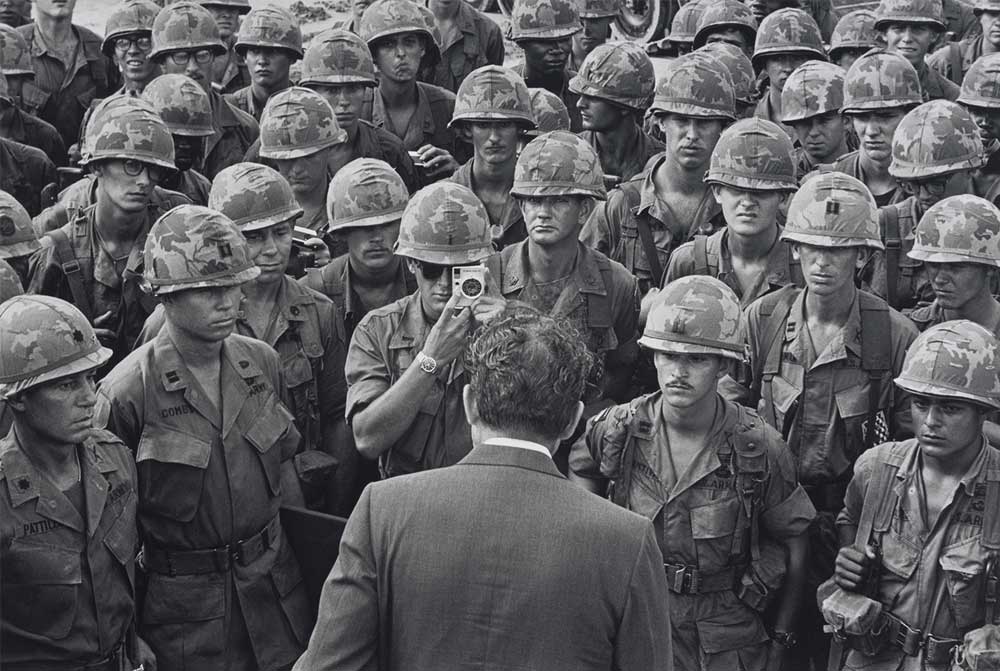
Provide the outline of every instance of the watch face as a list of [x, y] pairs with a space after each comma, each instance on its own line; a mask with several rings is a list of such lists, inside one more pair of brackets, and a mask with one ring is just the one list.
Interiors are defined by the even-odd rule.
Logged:
[[433, 374], [436, 370], [437, 366], [436, 361], [428, 357], [425, 357], [420, 362], [420, 367], [424, 372]]

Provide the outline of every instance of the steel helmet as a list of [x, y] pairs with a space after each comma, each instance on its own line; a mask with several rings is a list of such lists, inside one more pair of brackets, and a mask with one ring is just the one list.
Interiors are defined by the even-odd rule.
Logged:
[[725, 29], [740, 29], [746, 36], [748, 45], [754, 44], [758, 27], [757, 21], [749, 7], [738, 0], [715, 0], [706, 5], [704, 11], [698, 19], [696, 32], [693, 39], [693, 45], [696, 49], [704, 45], [709, 35], [713, 32]]
[[698, 49], [696, 53], [706, 54], [719, 61], [730, 76], [733, 83], [735, 99], [738, 104], [745, 106], [755, 104], [757, 98], [756, 81], [756, 76], [749, 58], [742, 49], [732, 44], [721, 42], [711, 42]]
[[769, 56], [778, 54], [801, 53], [820, 60], [827, 60], [821, 33], [815, 19], [803, 10], [795, 8], [782, 8], [770, 14], [762, 20], [757, 32], [752, 59], [753, 66], [759, 69], [763, 68], [763, 59]]
[[880, 250], [884, 250], [879, 231], [877, 205], [865, 183], [842, 172], [820, 172], [806, 180], [789, 202], [786, 224], [779, 239], [820, 247], [867, 247]]
[[535, 128], [535, 123], [528, 89], [522, 77], [510, 69], [494, 65], [486, 65], [471, 72], [460, 84], [455, 101], [453, 115], [448, 127], [468, 121], [514, 121], [526, 128]]
[[31, 218], [23, 206], [8, 192], [0, 190], [0, 259], [14, 258], [28, 255], [40, 248], [40, 243], [32, 225]]
[[147, 100], [135, 94], [119, 92], [102, 99], [94, 106], [85, 126], [81, 128], [81, 140], [79, 149], [81, 154], [81, 162], [85, 162], [89, 158], [93, 141], [96, 135], [95, 130], [101, 126], [106, 119], [112, 119], [130, 112], [138, 107], [156, 115], [156, 110]]
[[16, 296], [21, 296], [24, 292], [22, 282], [16, 271], [4, 260], [0, 258], [0, 304]]
[[879, 50], [869, 52], [857, 58], [846, 73], [844, 85], [844, 103], [842, 111], [847, 114], [901, 107], [919, 106], [923, 100], [919, 76], [914, 67], [902, 56]]
[[682, 277], [667, 284], [657, 296], [649, 312], [642, 336], [638, 341], [641, 346], [656, 351], [680, 354], [702, 354], [715, 355], [743, 362], [746, 350], [741, 333], [743, 316], [739, 301], [732, 289], [715, 277], [692, 275]]
[[907, 113], [895, 130], [892, 143], [892, 159], [889, 169], [890, 174], [897, 179], [921, 179], [979, 167], [984, 163], [983, 148], [978, 127], [970, 113], [958, 104], [945, 100], [933, 100], [919, 106]]
[[394, 252], [399, 255], [433, 264], [454, 266], [472, 264], [485, 260], [494, 253], [490, 229], [490, 223], [485, 207], [471, 189], [453, 182], [439, 181], [423, 188], [413, 195], [403, 211], [398, 239], [394, 246]]
[[705, 0], [691, 0], [683, 6], [675, 13], [671, 23], [670, 30], [666, 38], [670, 43], [693, 45], [694, 39], [701, 16], [708, 6]]
[[200, 206], [185, 204], [173, 208], [159, 218], [149, 231], [144, 248], [144, 274], [143, 289], [159, 296], [189, 289], [234, 286], [253, 280], [259, 275], [260, 270], [251, 258], [246, 242], [235, 224], [221, 212]]
[[28, 76], [34, 79], [35, 74], [33, 68], [31, 55], [24, 37], [13, 28], [4, 24], [0, 24], [0, 72], [8, 77], [22, 75]]
[[579, 10], [580, 18], [606, 18], [615, 17], [619, 14], [620, 4], [619, 0], [583, 0], [582, 5]]
[[378, 84], [371, 52], [365, 42], [355, 33], [339, 29], [328, 29], [314, 37], [305, 51], [301, 66], [300, 86], [324, 85], [362, 84], [374, 87]]
[[112, 355], [112, 351], [99, 343], [92, 326], [78, 308], [61, 299], [42, 295], [23, 295], [14, 297], [0, 305], [0, 375], [0, 396], [6, 399], [46, 382], [92, 370], [106, 363]]
[[206, 49], [220, 55], [226, 53], [227, 49], [221, 40], [218, 27], [213, 16], [204, 6], [189, 0], [182, 1], [167, 5], [158, 12], [152, 28], [152, 41], [153, 47], [149, 57], [156, 59], [169, 53], [179, 51], [194, 51]]
[[196, 137], [205, 137], [213, 135], [215, 131], [210, 99], [204, 89], [193, 80], [185, 75], [179, 74], [162, 74], [148, 83], [141, 94], [155, 109], [172, 135]]
[[284, 8], [272, 4], [252, 9], [241, 21], [234, 49], [241, 57], [245, 57], [247, 49], [252, 47], [282, 49], [292, 53], [297, 59], [303, 57], [302, 35], [298, 19]]
[[138, 98], [125, 96], [130, 102], [119, 107], [120, 113], [113, 109], [100, 116], [95, 112], [87, 129], [86, 147], [80, 160], [80, 165], [91, 165], [99, 161], [114, 159], [123, 160], [133, 159], [171, 170], [177, 169], [174, 163], [174, 146], [171, 134], [165, 123], [144, 100], [140, 103]]
[[833, 31], [830, 40], [829, 57], [833, 60], [837, 59], [841, 50], [846, 49], [871, 49], [883, 46], [883, 40], [880, 34], [875, 28], [875, 14], [869, 10], [862, 9], [849, 12], [840, 18]]
[[601, 44], [586, 56], [577, 75], [570, 79], [568, 87], [575, 94], [597, 98], [638, 111], [644, 111], [651, 104], [656, 82], [652, 61], [641, 46], [630, 42]]
[[978, 16], [985, 11], [1000, 12], [1000, 0], [974, 0], [972, 4], [974, 14]]
[[795, 69], [787, 79], [781, 94], [783, 122], [788, 123], [799, 121], [830, 112], [839, 112], [843, 106], [845, 73], [843, 69], [831, 63], [819, 61], [808, 61]]
[[564, 40], [583, 29], [576, 3], [571, 0], [518, 0], [514, 3], [510, 18], [511, 39], [516, 42], [527, 40]]
[[514, 196], [529, 197], [565, 195], [592, 197], [601, 200], [607, 199], [603, 172], [598, 156], [592, 147], [578, 135], [565, 131], [556, 131], [538, 136], [525, 146], [516, 163], [513, 187], [510, 192]]
[[379, 226], [400, 220], [410, 197], [406, 186], [399, 174], [386, 162], [369, 158], [358, 158], [348, 163], [335, 174], [328, 188], [326, 203], [330, 232], [354, 228]]
[[970, 320], [955, 320], [932, 326], [917, 337], [907, 351], [901, 372], [895, 380], [897, 386], [914, 394], [960, 399], [1000, 410], [1000, 344], [990, 331]]
[[380, 39], [407, 33], [416, 33], [424, 38], [425, 53], [421, 63], [421, 68], [432, 67], [440, 61], [440, 52], [437, 38], [420, 6], [410, 0], [379, 0], [365, 10], [358, 27], [358, 33], [367, 44], [374, 58], [376, 44]]
[[260, 157], [271, 159], [293, 159], [311, 155], [324, 149], [347, 141], [347, 134], [338, 124], [332, 108], [320, 94], [303, 87], [291, 87], [270, 96], [260, 119]]
[[1000, 54], [995, 53], [982, 56], [973, 62], [962, 82], [960, 95], [956, 102], [967, 106], [994, 109], [1000, 106]]
[[251, 9], [248, 0], [199, 0], [199, 4], [206, 7], [226, 7], [234, 9], [240, 14], [247, 14]]
[[532, 113], [537, 125], [537, 129], [528, 131], [528, 135], [537, 135], [558, 130], [569, 131], [571, 126], [569, 114], [565, 104], [560, 97], [543, 88], [530, 88], [529, 90]]
[[275, 170], [263, 164], [245, 162], [232, 165], [219, 172], [213, 180], [208, 201], [208, 207], [221, 213], [230, 219], [241, 232], [264, 229], [300, 217], [303, 213], [286, 179]]
[[1000, 268], [1000, 210], [988, 200], [969, 194], [948, 197], [936, 203], [925, 212], [916, 228], [913, 248], [908, 252], [908, 256], [919, 261], [938, 263], [973, 263]]
[[103, 41], [101, 47], [102, 52], [110, 59], [114, 53], [114, 43], [117, 38], [138, 33], [151, 33], [155, 18], [160, 10], [160, 6], [150, 0], [126, 0], [116, 6], [106, 21]]
[[649, 109], [651, 113], [665, 113], [696, 117], [736, 120], [735, 95], [731, 76], [721, 61], [702, 52], [692, 53], [676, 58], [657, 87], [652, 104]]
[[942, 31], [946, 30], [946, 25], [942, 0], [881, 0], [875, 11], [875, 26], [876, 30], [884, 31], [890, 24], [924, 24], [931, 25]]
[[794, 149], [788, 135], [778, 126], [772, 122], [755, 117], [738, 121], [723, 131], [711, 155], [710, 166], [705, 179], [706, 183], [716, 184], [749, 190], [782, 191], [795, 191], [798, 187], [793, 156]]

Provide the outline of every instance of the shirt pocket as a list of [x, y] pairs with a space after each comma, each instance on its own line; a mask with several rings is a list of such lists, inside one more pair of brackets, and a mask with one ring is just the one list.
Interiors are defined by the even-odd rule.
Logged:
[[49, 100], [50, 94], [31, 82], [25, 82], [22, 88], [22, 95], [21, 93], [22, 103], [26, 110], [36, 115], [46, 104]]
[[134, 588], [134, 580], [135, 562], [138, 545], [138, 536], [136, 522], [135, 503], [129, 494], [124, 508], [118, 518], [110, 527], [104, 537], [103, 542], [106, 548], [122, 567], [126, 574], [130, 583]]
[[69, 636], [76, 614], [78, 593], [82, 585], [81, 559], [78, 551], [64, 547], [15, 541], [4, 554], [2, 573], [3, 578], [0, 598], [5, 624], [52, 640], [60, 640]]
[[146, 428], [141, 435], [136, 457], [140, 480], [140, 510], [181, 522], [189, 522], [194, 518], [201, 498], [206, 470], [212, 455], [212, 444], [189, 434], [177, 430], [154, 426]]
[[319, 437], [319, 418], [318, 401], [314, 371], [312, 361], [301, 349], [291, 356], [285, 358], [282, 365], [285, 375], [286, 386], [291, 400], [291, 408], [298, 428], [305, 438], [309, 449], [314, 449], [318, 447]]
[[143, 604], [141, 618], [143, 639], [156, 651], [158, 658], [169, 661], [171, 669], [207, 669], [220, 668], [220, 656], [224, 654], [227, 638], [225, 623], [226, 603], [226, 581], [230, 580], [229, 574], [218, 574], [182, 576], [173, 577], [150, 573], [148, 589]]
[[766, 648], [760, 651], [755, 647], [769, 640], [767, 633], [758, 615], [729, 593], [722, 593], [717, 596], [711, 595], [717, 600], [711, 614], [697, 620], [696, 625], [702, 651], [713, 656], [712, 668], [730, 668], [734, 671], [741, 669], [762, 669], [766, 658]]
[[742, 505], [738, 496], [731, 496], [703, 505], [691, 507], [690, 514], [692, 537], [695, 543], [699, 569], [709, 571], [716, 570], [729, 566], [737, 531], [747, 525], [747, 521], [742, 513]]
[[[775, 427], [787, 438], [797, 411], [797, 402], [801, 393], [800, 389], [782, 377], [776, 376], [770, 382], [771, 403], [774, 415]], [[766, 418], [769, 413], [763, 412]]]
[[951, 545], [944, 550], [939, 560], [945, 579], [956, 624], [959, 630], [968, 630], [982, 624], [985, 617], [983, 595], [985, 590], [984, 575], [988, 556], [981, 544], [979, 535]]
[[275, 396], [271, 396], [244, 434], [247, 441], [256, 449], [272, 495], [276, 496], [280, 495], [281, 464], [283, 459], [282, 450], [280, 446], [281, 440], [289, 430], [293, 420], [291, 414]]
[[843, 473], [864, 450], [867, 432], [875, 428], [867, 426], [870, 393], [868, 383], [864, 383], [836, 391], [834, 395], [838, 414], [844, 428], [844, 441], [842, 445], [842, 450], [829, 450], [829, 456], [833, 472], [838, 474]]
[[278, 556], [270, 572], [272, 580], [284, 614], [292, 631], [300, 644], [304, 645], [308, 643], [311, 627], [311, 621], [310, 610], [304, 580], [298, 563], [287, 541], [283, 538], [281, 547], [278, 552]]

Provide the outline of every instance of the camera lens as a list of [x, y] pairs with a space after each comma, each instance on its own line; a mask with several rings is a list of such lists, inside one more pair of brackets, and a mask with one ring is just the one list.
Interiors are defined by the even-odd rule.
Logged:
[[465, 297], [472, 298], [479, 296], [483, 290], [483, 286], [480, 280], [474, 278], [464, 279], [461, 285], [461, 289], [462, 293]]

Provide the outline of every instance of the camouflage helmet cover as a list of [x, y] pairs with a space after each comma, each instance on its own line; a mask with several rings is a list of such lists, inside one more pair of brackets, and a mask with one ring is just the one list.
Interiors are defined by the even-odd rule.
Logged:
[[757, 98], [756, 81], [757, 76], [749, 58], [742, 49], [732, 44], [724, 42], [710, 42], [699, 48], [696, 53], [706, 54], [720, 61], [731, 77], [734, 88], [735, 100], [742, 105], [751, 105], [755, 103]]
[[250, 5], [248, 0], [198, 0], [199, 4], [206, 7], [225, 7], [235, 9], [240, 14], [246, 14], [251, 10]]
[[341, 29], [328, 29], [314, 37], [305, 51], [301, 66], [300, 86], [319, 85], [364, 84], [370, 86], [378, 86], [371, 52], [365, 42], [357, 34]]
[[93, 141], [96, 135], [95, 130], [101, 126], [106, 119], [113, 119], [130, 112], [137, 107], [144, 109], [155, 115], [157, 110], [143, 97], [127, 93], [119, 92], [102, 99], [93, 106], [90, 116], [86, 121], [86, 125], [81, 128], [81, 140], [80, 145], [81, 163], [85, 163], [91, 154]]
[[977, 124], [969, 112], [958, 104], [945, 100], [932, 100], [917, 107], [906, 114], [895, 130], [892, 143], [892, 159], [889, 169], [890, 174], [897, 179], [921, 179], [981, 167], [984, 161], [982, 142]]
[[693, 39], [693, 44], [696, 49], [704, 45], [709, 35], [714, 31], [729, 28], [741, 29], [747, 36], [749, 45], [754, 43], [758, 27], [757, 21], [748, 5], [738, 0], [716, 0], [707, 4], [705, 9], [698, 19], [696, 32]]
[[110, 109], [100, 116], [95, 112], [87, 129], [87, 139], [85, 151], [81, 151], [80, 165], [90, 165], [97, 161], [116, 159], [123, 160], [133, 159], [171, 170], [175, 169], [173, 139], [169, 130], [158, 114], [150, 108], [148, 103], [131, 96], [123, 96], [128, 102], [117, 108]]
[[591, 18], [589, 19], [615, 17], [619, 14], [620, 6], [620, 0], [582, 0], [582, 4], [579, 10], [580, 18]]
[[21, 75], [28, 76], [34, 79], [35, 75], [30, 54], [27, 43], [23, 36], [13, 28], [4, 24], [0, 24], [0, 71], [7, 77]]
[[494, 65], [486, 65], [471, 72], [460, 84], [455, 101], [452, 119], [449, 123], [449, 127], [468, 121], [514, 121], [529, 128], [536, 127], [528, 89], [522, 77], [512, 70]]
[[193, 80], [185, 75], [179, 74], [163, 74], [150, 81], [141, 94], [156, 110], [171, 134], [194, 137], [205, 137], [213, 135], [215, 131], [210, 99], [204, 89]]
[[424, 38], [425, 53], [420, 67], [431, 67], [440, 61], [440, 50], [432, 18], [430, 22], [420, 6], [410, 0], [380, 0], [370, 5], [363, 13], [357, 32], [367, 44], [374, 58], [376, 43], [382, 39], [407, 33], [416, 33]]
[[804, 120], [830, 112], [838, 112], [843, 108], [845, 72], [840, 66], [820, 61], [808, 61], [795, 69], [787, 79], [781, 94], [783, 122], [788, 123]]
[[795, 8], [783, 8], [772, 13], [763, 19], [757, 31], [753, 54], [751, 59], [755, 68], [763, 68], [763, 61], [766, 57], [777, 54], [796, 53], [803, 53], [820, 60], [827, 60], [821, 33], [815, 19], [803, 10]]
[[40, 243], [32, 225], [31, 218], [23, 206], [10, 194], [5, 191], [0, 190], [0, 259], [14, 258], [28, 255], [40, 248]]
[[226, 53], [227, 49], [221, 40], [218, 27], [213, 16], [204, 6], [189, 0], [182, 0], [163, 7], [158, 13], [154, 21], [152, 31], [152, 48], [149, 58], [156, 59], [174, 51], [194, 51], [205, 49], [212, 51], [219, 55]]
[[708, 184], [718, 184], [747, 190], [794, 191], [798, 188], [795, 172], [792, 143], [785, 131], [772, 122], [755, 117], [738, 121], [723, 131], [712, 153], [709, 168], [705, 180]]
[[656, 88], [653, 102], [649, 109], [651, 113], [665, 113], [696, 117], [736, 120], [735, 95], [732, 78], [721, 60], [699, 51], [684, 55], [672, 62], [665, 75]]
[[875, 28], [875, 15], [871, 10], [862, 9], [850, 12], [841, 17], [833, 30], [830, 40], [829, 57], [836, 60], [841, 49], [870, 49], [882, 46], [883, 40], [880, 34]]
[[877, 205], [865, 183], [842, 172], [820, 172], [806, 180], [792, 198], [789, 204], [786, 225], [779, 239], [820, 247], [868, 247], [880, 250], [885, 249], [879, 233]]
[[683, 6], [675, 13], [671, 23], [670, 30], [666, 38], [671, 43], [692, 45], [701, 16], [707, 8], [707, 0], [691, 0]]
[[347, 132], [340, 128], [333, 111], [328, 102], [316, 92], [306, 88], [297, 86], [286, 89], [271, 96], [264, 108], [260, 122], [260, 157], [272, 159], [293, 159], [311, 155], [324, 149], [347, 141]]
[[402, 214], [398, 239], [394, 246], [394, 253], [417, 260], [440, 265], [465, 265], [483, 261], [494, 253], [489, 219], [484, 206], [471, 189], [453, 182], [439, 181], [421, 189], [410, 199]]
[[923, 100], [919, 76], [914, 67], [902, 56], [879, 50], [869, 52], [856, 59], [847, 72], [844, 84], [844, 113], [858, 113], [867, 111], [919, 105]]
[[40, 295], [23, 295], [14, 297], [0, 305], [0, 375], [0, 397], [7, 398], [49, 381], [95, 369], [108, 361], [112, 354], [111, 350], [101, 345], [89, 321], [75, 306], [58, 298]]
[[144, 250], [145, 268], [143, 286], [145, 291], [161, 295], [190, 289], [234, 286], [255, 279], [261, 271], [251, 258], [246, 242], [235, 224], [222, 213], [202, 206], [184, 204], [173, 208], [158, 219], [149, 231]]
[[593, 148], [578, 135], [564, 131], [557, 131], [538, 136], [525, 146], [516, 163], [512, 195], [526, 197], [572, 195], [606, 199], [604, 176], [599, 158]]
[[234, 48], [239, 55], [245, 56], [246, 50], [251, 47], [283, 49], [291, 52], [298, 58], [303, 57], [302, 36], [299, 20], [290, 11], [275, 5], [265, 5], [252, 10], [242, 19]]
[[17, 273], [7, 261], [0, 259], [0, 304], [16, 296], [22, 295], [24, 292], [21, 280]]
[[943, 4], [942, 0], [881, 0], [875, 11], [875, 29], [882, 31], [892, 24], [923, 24], [932, 25], [943, 31], [946, 27]]
[[988, 200], [969, 194], [962, 194], [945, 198], [928, 209], [921, 218], [915, 230], [915, 242], [908, 256], [919, 261], [938, 263], [971, 263], [1000, 268], [1000, 210]]
[[680, 278], [667, 284], [659, 294], [650, 310], [642, 336], [637, 342], [642, 346], [655, 351], [683, 354], [710, 354], [744, 362], [745, 348], [742, 337], [742, 312], [739, 301], [732, 289], [715, 277], [693, 275]]
[[919, 335], [907, 351], [901, 372], [895, 380], [897, 386], [914, 394], [960, 399], [994, 408], [1000, 408], [1000, 344], [990, 331], [970, 320], [956, 320], [942, 323], [931, 327]]
[[530, 99], [533, 116], [537, 124], [537, 130], [527, 131], [530, 136], [558, 130], [569, 131], [571, 126], [571, 121], [565, 104], [560, 97], [543, 88], [529, 88]]
[[973, 12], [977, 16], [986, 11], [993, 12], [1000, 12], [1000, 0], [973, 0], [972, 4]]
[[[956, 102], [967, 106], [994, 109], [1000, 106], [1000, 52], [981, 56], [973, 62], [962, 82], [960, 95]], [[1000, 7], [996, 10], [1000, 13]]]
[[587, 55], [577, 75], [570, 80], [568, 86], [572, 93], [601, 99], [642, 112], [650, 105], [656, 84], [653, 64], [643, 48], [630, 42], [600, 44]]
[[155, 18], [161, 7], [151, 0], [126, 0], [114, 7], [105, 24], [104, 38], [101, 47], [103, 53], [110, 58], [114, 52], [114, 41], [119, 37], [140, 33], [151, 33]]
[[213, 180], [208, 202], [209, 208], [220, 212], [231, 220], [241, 232], [264, 229], [300, 217], [303, 213], [287, 180], [275, 170], [263, 164], [245, 162], [232, 165], [219, 172]]
[[358, 158], [348, 163], [337, 172], [328, 187], [326, 203], [330, 232], [353, 228], [379, 226], [400, 220], [410, 198], [405, 183], [395, 170], [387, 162], [369, 158]]
[[527, 40], [563, 40], [582, 30], [582, 26], [576, 3], [571, 0], [516, 0], [510, 16], [511, 38], [516, 42]]

